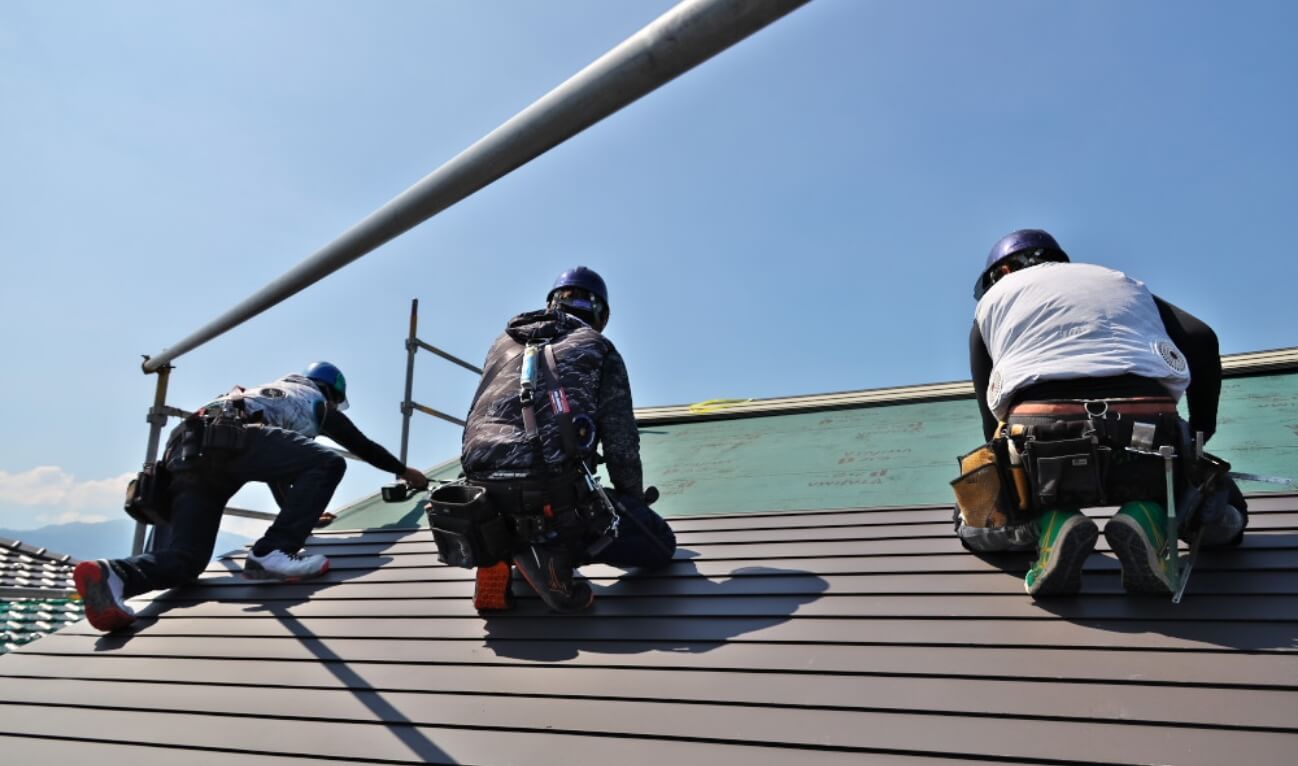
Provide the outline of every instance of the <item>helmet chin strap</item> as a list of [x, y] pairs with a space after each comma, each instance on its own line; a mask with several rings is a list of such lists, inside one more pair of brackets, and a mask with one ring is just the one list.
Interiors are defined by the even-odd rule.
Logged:
[[550, 302], [548, 309], [553, 310], [561, 310], [566, 313], [574, 315], [586, 322], [599, 332], [607, 325], [608, 310], [597, 301], [590, 301], [591, 306], [578, 306], [559, 297]]

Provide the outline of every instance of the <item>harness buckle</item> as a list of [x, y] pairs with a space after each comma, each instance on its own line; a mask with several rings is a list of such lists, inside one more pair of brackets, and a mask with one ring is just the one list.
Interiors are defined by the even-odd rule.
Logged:
[[1157, 428], [1154, 423], [1138, 422], [1133, 423], [1130, 447], [1140, 451], [1147, 452], [1153, 451]]
[[[1087, 415], [1093, 418], [1103, 418], [1108, 414], [1109, 408], [1109, 404], [1107, 400], [1085, 400], [1082, 403]], [[1093, 405], [1099, 405], [1098, 411], [1093, 409]]]

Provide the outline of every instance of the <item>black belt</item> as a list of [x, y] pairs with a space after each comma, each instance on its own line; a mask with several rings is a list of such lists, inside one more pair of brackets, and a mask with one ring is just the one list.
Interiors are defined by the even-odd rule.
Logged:
[[543, 514], [550, 515], [574, 508], [585, 499], [584, 485], [576, 472], [570, 472], [554, 478], [529, 479], [468, 479], [469, 484], [484, 487], [493, 506], [504, 514]]

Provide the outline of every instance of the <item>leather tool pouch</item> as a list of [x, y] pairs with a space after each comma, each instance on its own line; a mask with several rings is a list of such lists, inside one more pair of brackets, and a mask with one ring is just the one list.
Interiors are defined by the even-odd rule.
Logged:
[[1015, 482], [1010, 472], [1005, 440], [997, 438], [958, 458], [960, 476], [951, 482], [956, 498], [957, 509], [964, 525], [979, 528], [1000, 528], [1019, 522], [1020, 501]]
[[123, 509], [137, 522], [156, 525], [165, 525], [169, 523], [171, 515], [171, 509], [169, 493], [170, 475], [163, 463], [160, 461], [147, 465], [128, 485]]
[[490, 566], [511, 556], [513, 536], [507, 523], [489, 501], [485, 487], [456, 482], [440, 486], [431, 493], [427, 514], [440, 560], [450, 566], [469, 568]]
[[1109, 447], [1101, 446], [1090, 436], [1044, 441], [1036, 439], [1027, 439], [1022, 450], [1022, 459], [1027, 471], [1034, 506], [1036, 510], [1089, 507], [1107, 504], [1104, 489], [1111, 451]]
[[207, 454], [237, 452], [245, 446], [246, 435], [243, 424], [237, 420], [222, 418], [216, 418], [206, 423], [202, 437], [202, 453]]

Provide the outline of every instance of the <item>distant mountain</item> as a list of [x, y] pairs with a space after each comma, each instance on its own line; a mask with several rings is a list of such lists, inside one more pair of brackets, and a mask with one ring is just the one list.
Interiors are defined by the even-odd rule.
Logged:
[[[97, 523], [72, 523], [47, 526], [31, 530], [18, 530], [0, 529], [0, 536], [21, 541], [34, 546], [47, 548], [52, 552], [70, 555], [77, 559], [120, 558], [130, 556], [136, 523], [127, 518]], [[214, 555], [219, 555], [243, 546], [252, 541], [249, 537], [223, 531], [218, 534]]]

